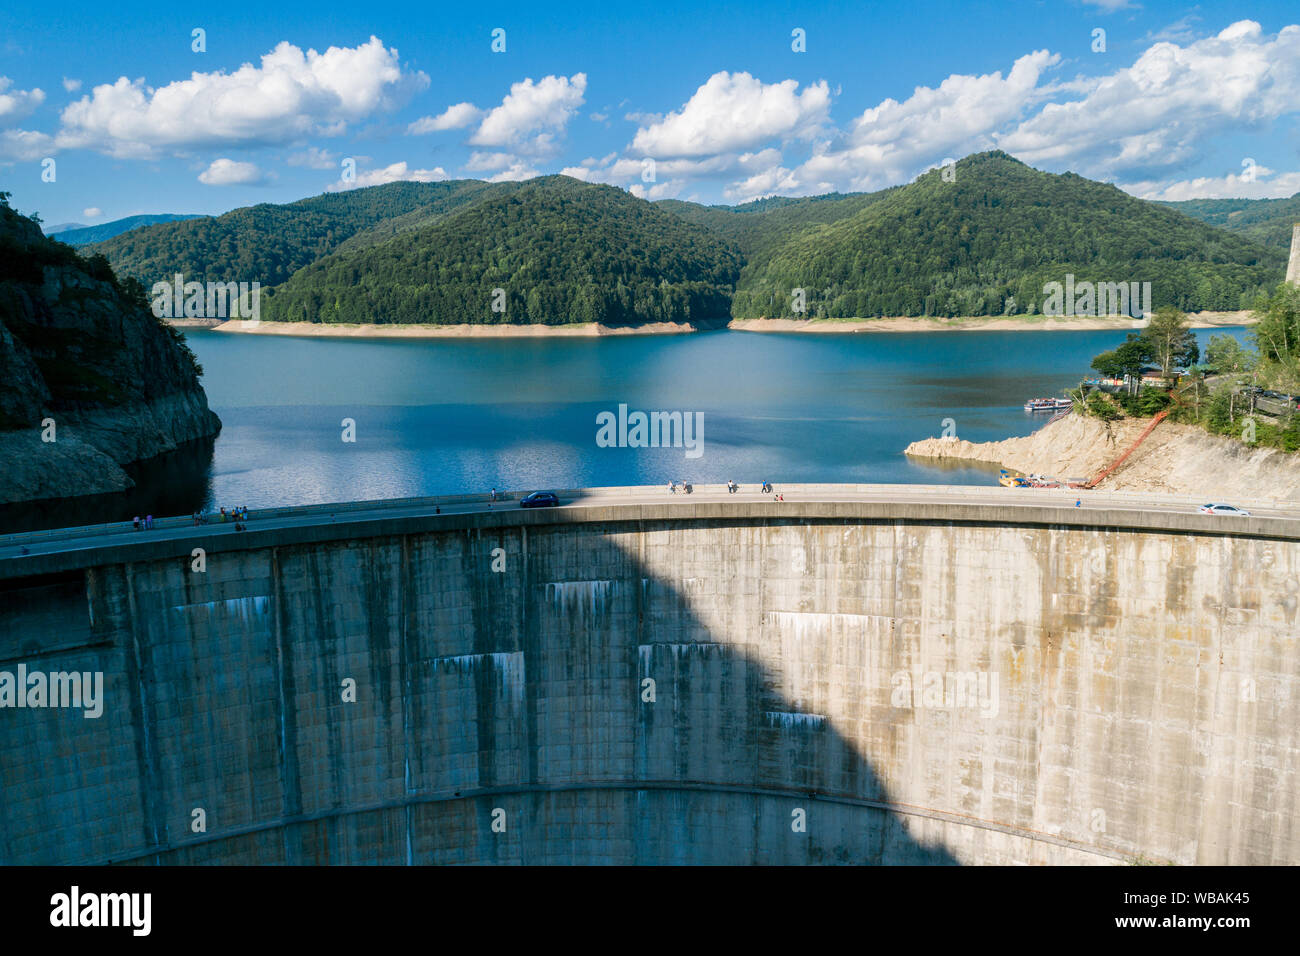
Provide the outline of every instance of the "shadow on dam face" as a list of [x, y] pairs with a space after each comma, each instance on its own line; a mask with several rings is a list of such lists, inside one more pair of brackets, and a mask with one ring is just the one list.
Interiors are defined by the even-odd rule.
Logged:
[[[102, 718], [67, 708], [0, 709], [0, 863], [70, 863], [1111, 863], [1140, 858], [1186, 862], [1294, 862], [1296, 721], [1286, 701], [1298, 680], [1295, 650], [1296, 594], [1279, 588], [1300, 566], [1295, 543], [1113, 529], [808, 518], [579, 519], [517, 513], [370, 526], [296, 535], [269, 530], [210, 540], [205, 571], [193, 571], [187, 541], [162, 556], [134, 544], [84, 568], [0, 581], [0, 671], [103, 672]], [[1259, 678], [1249, 703], [1234, 690], [1243, 673]]]
[[[382, 863], [955, 863], [939, 841], [913, 835], [914, 821], [889, 809], [889, 794], [869, 763], [837, 729], [822, 703], [807, 624], [760, 610], [761, 568], [699, 551], [677, 533], [580, 525], [467, 530], [227, 552], [195, 574], [188, 559], [136, 562], [6, 583], [8, 639], [0, 649], [0, 670], [104, 672], [103, 717], [88, 720], [79, 709], [12, 709], [2, 714], [0, 857], [2, 863], [323, 864]], [[653, 574], [641, 553], [647, 548], [684, 575]], [[763, 661], [764, 644], [782, 648], [775, 666]]]

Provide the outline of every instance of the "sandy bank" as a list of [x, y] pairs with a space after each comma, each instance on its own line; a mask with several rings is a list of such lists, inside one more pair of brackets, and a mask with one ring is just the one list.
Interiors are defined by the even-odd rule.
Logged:
[[653, 323], [635, 327], [611, 327], [596, 323], [583, 323], [559, 326], [535, 324], [525, 325], [490, 325], [470, 324], [448, 325], [338, 324], [230, 320], [210, 327], [219, 332], [246, 334], [357, 338], [444, 338], [571, 337], [596, 337], [614, 335], [684, 334], [699, 331], [699, 327], [686, 323]]
[[167, 324], [177, 328], [206, 328], [210, 329], [221, 325], [229, 320], [223, 319], [189, 318], [169, 318], [165, 320]]
[[[1208, 499], [1296, 498], [1300, 493], [1300, 457], [1274, 449], [1252, 447], [1223, 436], [1212, 435], [1195, 426], [1163, 422], [1121, 467], [1101, 483], [1100, 490], [1129, 491], [1202, 496]], [[983, 461], [1026, 473], [1037, 473], [1063, 478], [1089, 478], [1103, 470], [1132, 444], [1151, 419], [1141, 418], [1107, 423], [1072, 413], [1044, 426], [1030, 436], [977, 444], [957, 439], [930, 438], [911, 443], [905, 451], [910, 456], [933, 459]]]
[[[1136, 330], [1144, 327], [1145, 321], [1123, 317], [1051, 317], [1037, 315], [1027, 316], [921, 317], [886, 317], [875, 319], [735, 319], [727, 327], [737, 331], [820, 333], [979, 331], [1017, 330], [1022, 331]], [[1191, 328], [1209, 328], [1254, 324], [1249, 311], [1189, 313], [1188, 317]]]
[[[204, 328], [222, 332], [273, 335], [356, 338], [429, 338], [596, 337], [614, 335], [645, 335], [682, 334], [719, 328], [748, 332], [842, 333], [879, 332], [1130, 330], [1143, 328], [1142, 320], [1113, 318], [1021, 316], [949, 318], [899, 317], [859, 320], [743, 319], [712, 323], [653, 323], [635, 327], [612, 327], [597, 323], [579, 323], [557, 326], [536, 324], [524, 325], [495, 325], [467, 324], [449, 325], [337, 324], [238, 320], [174, 319], [167, 321], [177, 328]], [[1250, 311], [1190, 313], [1190, 327], [1201, 329], [1254, 324]]]

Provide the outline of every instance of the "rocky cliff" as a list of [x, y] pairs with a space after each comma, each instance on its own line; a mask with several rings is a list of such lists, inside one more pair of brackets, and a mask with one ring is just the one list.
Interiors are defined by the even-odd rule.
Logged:
[[71, 248], [45, 237], [36, 222], [13, 211], [0, 193], [0, 504], [125, 490], [133, 484], [121, 465], [147, 459], [220, 431], [220, 420], [210, 411], [199, 378], [201, 371], [182, 336], [152, 315], [143, 288], [133, 280], [119, 281], [103, 257], [82, 258]]

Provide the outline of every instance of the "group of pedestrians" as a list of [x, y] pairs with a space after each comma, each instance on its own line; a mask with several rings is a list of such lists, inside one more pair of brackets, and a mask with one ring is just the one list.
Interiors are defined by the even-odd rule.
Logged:
[[154, 519], [151, 514], [142, 519], [139, 515], [133, 518], [133, 528], [138, 531], [143, 530], [152, 530], [154, 526]]
[[[217, 518], [222, 523], [233, 521], [235, 525], [235, 531], [245, 530], [249, 515], [247, 507], [243, 506], [228, 509], [223, 506], [218, 510]], [[208, 515], [200, 509], [191, 513], [191, 519], [194, 526], [205, 525], [209, 523]], [[149, 526], [152, 527], [152, 518], [148, 518]]]
[[221, 521], [225, 522], [229, 520], [234, 520], [236, 533], [245, 530], [248, 519], [248, 510], [246, 506], [241, 506], [227, 511], [226, 507], [221, 507], [219, 512]]
[[[671, 479], [668, 483], [668, 490], [670, 494], [675, 494], [680, 489], [689, 494], [693, 488], [685, 481], [678, 482]], [[783, 495], [774, 494], [772, 483], [763, 480], [760, 487], [761, 494], [773, 494], [774, 500], [783, 501]], [[740, 486], [733, 480], [729, 479], [727, 483], [728, 493], [733, 494], [740, 490]]]

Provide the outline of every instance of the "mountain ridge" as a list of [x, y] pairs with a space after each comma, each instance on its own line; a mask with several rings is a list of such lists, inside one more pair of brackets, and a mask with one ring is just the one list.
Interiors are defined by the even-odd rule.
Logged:
[[206, 218], [198, 214], [143, 214], [123, 218], [97, 225], [72, 224], [65, 228], [45, 229], [45, 235], [70, 245], [79, 246], [107, 240], [141, 227], [172, 222]]
[[[1044, 284], [1071, 274], [1100, 281], [1152, 281], [1155, 306], [1168, 302], [1188, 311], [1238, 311], [1282, 275], [1286, 258], [1278, 249], [1075, 174], [1042, 173], [999, 151], [971, 155], [956, 163], [954, 183], [938, 170], [878, 192], [760, 199], [736, 206], [708, 206], [676, 200], [644, 201], [616, 188], [557, 175], [497, 184], [476, 180], [390, 184], [325, 194], [282, 205], [261, 204], [207, 219], [145, 227], [96, 245], [119, 270], [150, 283], [182, 272], [188, 281], [260, 281], [267, 295], [264, 319], [315, 322], [472, 324], [597, 322], [614, 325], [688, 321], [707, 312], [738, 319], [1022, 314], [1042, 303]], [[505, 289], [505, 312], [485, 311], [486, 290]], [[793, 289], [804, 289], [808, 312], [796, 312]], [[575, 231], [556, 219], [561, 208], [583, 226]], [[471, 233], [504, 229], [505, 243]], [[686, 260], [667, 254], [675, 243], [691, 251]], [[649, 256], [650, 268], [627, 257]], [[632, 275], [641, 292], [628, 291]]]
[[[951, 182], [935, 169], [845, 219], [801, 231], [744, 267], [733, 301], [734, 318], [850, 318], [1018, 314], [1042, 304], [1046, 283], [1065, 281], [1068, 274], [1093, 281], [1153, 283], [1153, 306], [1172, 304], [1187, 311], [1241, 309], [1281, 278], [1285, 258], [1278, 252], [1073, 173], [1055, 174], [1038, 171], [998, 150], [968, 156], [957, 163]], [[794, 289], [804, 289], [805, 313], [799, 313]]]
[[728, 292], [740, 271], [740, 256], [709, 232], [611, 186], [589, 184], [564, 176], [549, 176], [478, 192], [474, 198], [382, 241], [338, 252], [304, 268], [270, 295], [265, 312], [270, 320], [450, 324], [562, 324], [594, 322], [614, 326], [659, 322], [709, 321], [727, 314]]

